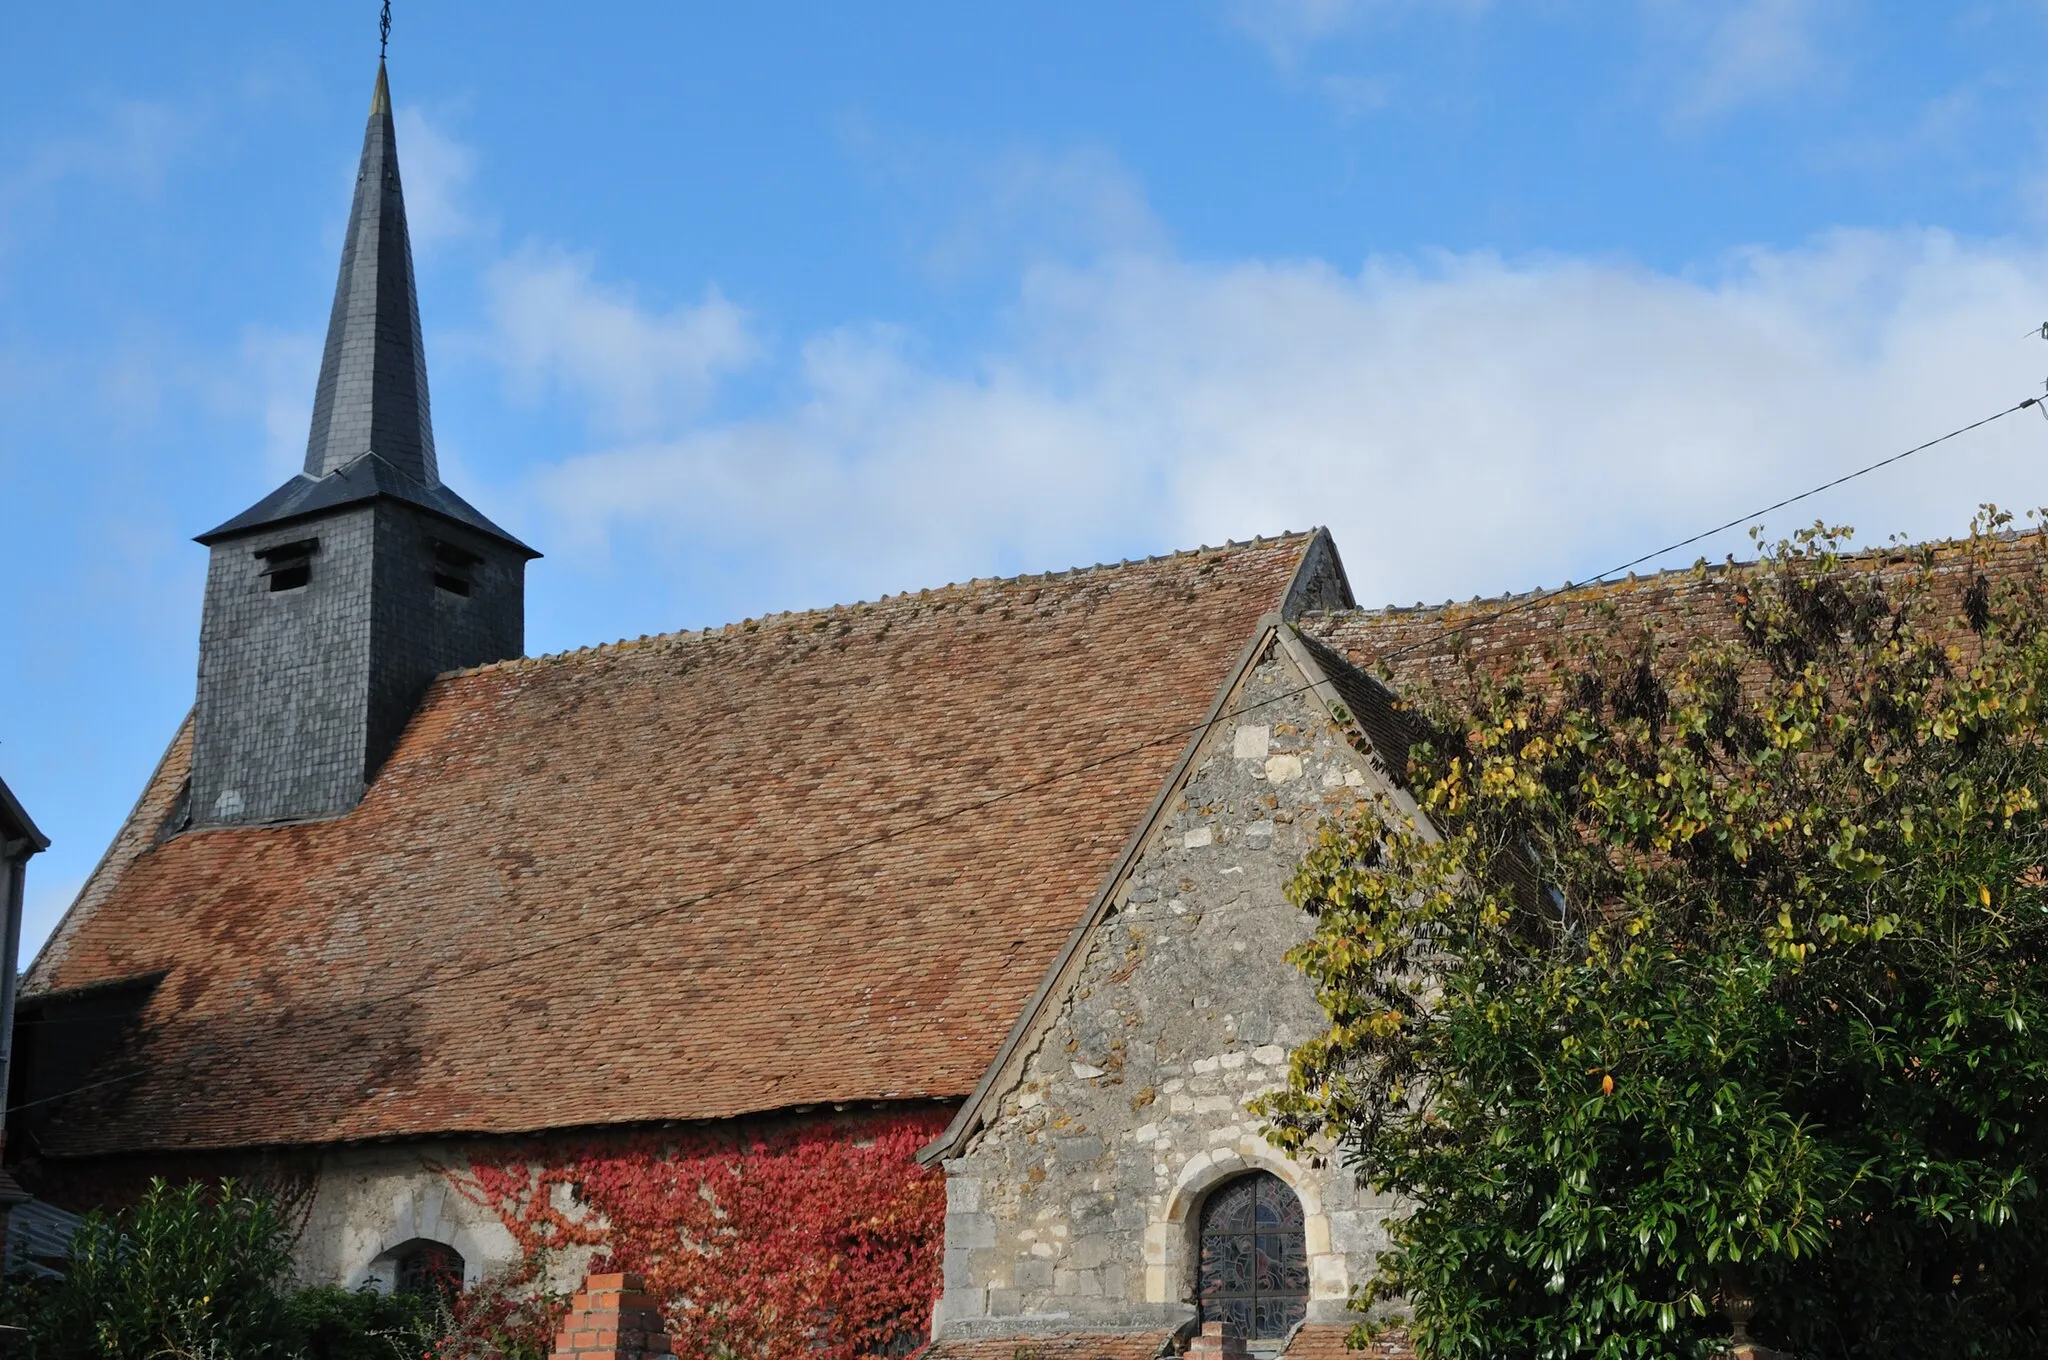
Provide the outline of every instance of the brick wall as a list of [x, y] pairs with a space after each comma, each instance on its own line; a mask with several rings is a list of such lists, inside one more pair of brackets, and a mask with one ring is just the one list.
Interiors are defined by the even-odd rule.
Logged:
[[582, 1290], [572, 1297], [570, 1309], [555, 1339], [550, 1360], [659, 1360], [672, 1354], [655, 1298], [646, 1292], [643, 1282], [633, 1274], [614, 1273], [588, 1275]]

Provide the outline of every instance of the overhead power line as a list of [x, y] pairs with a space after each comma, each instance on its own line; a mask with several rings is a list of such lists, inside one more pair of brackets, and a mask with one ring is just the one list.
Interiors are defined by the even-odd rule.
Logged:
[[1891, 455], [1820, 484], [1638, 556], [1601, 572], [1588, 581], [1534, 592], [1490, 614], [1448, 628], [1380, 656], [1377, 660], [1386, 661], [1525, 609], [1559, 593], [1600, 582], [1737, 527], [1754, 522], [1767, 515], [1874, 472], [2041, 403], [2041, 398], [2029, 397], [2012, 406], [1903, 451]]

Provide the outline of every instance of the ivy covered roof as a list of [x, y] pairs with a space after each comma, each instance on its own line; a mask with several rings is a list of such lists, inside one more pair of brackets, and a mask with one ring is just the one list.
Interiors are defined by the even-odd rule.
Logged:
[[[1685, 646], [1698, 639], [1734, 640], [1738, 631], [1738, 576], [1725, 564], [1678, 569], [1615, 581], [1439, 605], [1321, 612], [1304, 617], [1298, 624], [1310, 643], [1403, 694], [1472, 671], [1497, 674], [1525, 665], [1539, 682], [1576, 636], [1598, 637], [1616, 622], [1652, 631], [1663, 645]], [[1915, 570], [1929, 559], [1959, 600], [1975, 581], [1978, 559], [1960, 542], [1890, 546], [1858, 552], [1846, 560], [1851, 569], [1879, 573]], [[2040, 532], [2004, 533], [1983, 542], [1978, 550], [1992, 576], [2034, 569], [2045, 544]], [[1398, 741], [1371, 734], [1398, 765]], [[1375, 715], [1360, 705], [1360, 720], [1369, 724]]]

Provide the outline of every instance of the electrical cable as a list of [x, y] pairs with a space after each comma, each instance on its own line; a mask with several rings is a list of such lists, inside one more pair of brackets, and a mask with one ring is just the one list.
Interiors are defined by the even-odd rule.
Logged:
[[2042, 398], [2029, 397], [2010, 407], [1917, 445], [1798, 493], [1609, 568], [1587, 581], [1534, 592], [1513, 604], [1494, 613], [1452, 627], [1375, 658], [1381, 662], [1403, 656], [1419, 648], [1520, 611], [1560, 593], [1592, 585], [1696, 543], [1869, 474], [2013, 414], [2041, 404]]

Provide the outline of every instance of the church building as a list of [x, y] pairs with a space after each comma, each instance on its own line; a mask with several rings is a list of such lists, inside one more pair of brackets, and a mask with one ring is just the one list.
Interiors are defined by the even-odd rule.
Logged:
[[1401, 725], [1372, 667], [1398, 646], [1412, 675], [1450, 660], [1418, 611], [1360, 611], [1329, 533], [1292, 533], [1107, 565], [963, 585], [542, 656], [524, 655], [523, 575], [539, 555], [440, 481], [388, 84], [379, 67], [301, 474], [197, 539], [209, 552], [195, 702], [111, 845], [23, 982], [7, 1151], [25, 1185], [74, 1209], [154, 1174], [292, 1176], [301, 1188], [298, 1266], [305, 1279], [394, 1288], [430, 1260], [482, 1279], [518, 1252], [504, 1218], [449, 1184], [477, 1148], [635, 1130], [846, 1128], [872, 1116], [918, 1115], [935, 1134], [917, 1156], [946, 1177], [944, 1240], [932, 1311], [910, 1329], [937, 1357], [1145, 1358], [1183, 1351], [1199, 1322], [1216, 1321], [1260, 1355], [1338, 1355], [1351, 1292], [1372, 1275], [1388, 1210], [1339, 1163], [1289, 1159], [1268, 1145], [1246, 1103], [1283, 1082], [1288, 1052], [1324, 1025], [1314, 991], [1283, 955], [1311, 929], [1282, 891], [1321, 819], [1369, 806], [1409, 813]]

